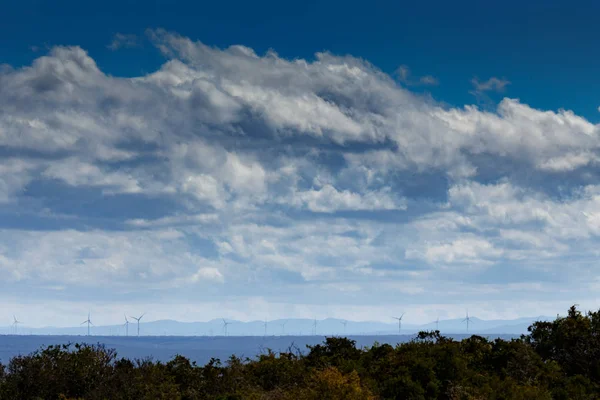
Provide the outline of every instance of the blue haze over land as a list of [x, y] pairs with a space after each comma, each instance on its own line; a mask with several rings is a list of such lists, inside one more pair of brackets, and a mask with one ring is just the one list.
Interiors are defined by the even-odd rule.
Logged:
[[[289, 335], [296, 336], [324, 335], [397, 335], [399, 328], [398, 323], [367, 322], [351, 321], [330, 318], [316, 321], [308, 319], [292, 319], [267, 321], [265, 330], [265, 321], [256, 321], [246, 322], [227, 319], [227, 331], [222, 319], [203, 322], [181, 322], [170, 320], [153, 321], [140, 323], [140, 336], [285, 336]], [[423, 331], [432, 331], [438, 329], [444, 334], [514, 334], [518, 335], [527, 333], [527, 329], [534, 321], [548, 321], [548, 317], [523, 318], [512, 320], [484, 320], [471, 316], [468, 327], [464, 318], [451, 320], [441, 320], [420, 325], [402, 323], [401, 334], [413, 334]], [[8, 326], [0, 329], [0, 334], [45, 335], [87, 335], [87, 325], [83, 324], [77, 327], [58, 327], [32, 328], [25, 326]], [[90, 333], [95, 336], [137, 336], [137, 323], [132, 319], [128, 329], [125, 324], [104, 326], [90, 325]]]

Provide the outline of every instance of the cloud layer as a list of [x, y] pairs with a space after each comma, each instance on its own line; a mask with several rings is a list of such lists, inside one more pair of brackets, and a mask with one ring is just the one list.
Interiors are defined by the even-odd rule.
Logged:
[[[121, 78], [104, 74], [89, 55], [80, 47], [56, 47], [24, 69], [0, 69], [0, 265], [6, 302], [30, 292], [32, 308], [57, 297], [68, 304], [100, 304], [110, 312], [126, 303], [153, 302], [158, 296], [174, 304], [237, 304], [236, 312], [254, 316], [250, 298], [263, 303], [260, 310], [275, 317], [310, 316], [326, 308], [338, 316], [351, 319], [367, 306], [373, 319], [387, 319], [389, 306], [412, 312], [414, 322], [424, 322], [442, 312], [451, 317], [478, 306], [481, 315], [510, 317], [559, 312], [571, 302], [596, 305], [598, 238], [600, 234], [599, 127], [567, 110], [544, 111], [505, 97], [492, 112], [472, 106], [450, 108], [409, 91], [374, 66], [360, 59], [320, 53], [312, 60], [284, 60], [273, 52], [261, 55], [242, 45], [219, 50], [167, 31], [148, 31], [150, 40], [168, 59], [160, 69], [143, 77]], [[501, 81], [476, 82], [478, 90], [499, 89]], [[49, 323], [38, 315], [36, 322]]]

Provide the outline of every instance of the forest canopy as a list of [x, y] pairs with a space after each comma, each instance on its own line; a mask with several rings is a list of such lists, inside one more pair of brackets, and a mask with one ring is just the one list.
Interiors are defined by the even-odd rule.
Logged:
[[23, 399], [190, 399], [222, 400], [253, 399], [260, 400], [349, 399], [600, 399], [600, 311], [583, 314], [573, 305], [566, 315], [551, 322], [536, 322], [528, 328], [529, 334], [513, 340], [490, 339], [474, 335], [459, 342], [443, 336], [438, 331], [421, 332], [410, 342], [393, 346], [377, 343], [367, 348], [357, 348], [354, 341], [341, 337], [328, 337], [322, 344], [308, 347], [307, 351], [290, 347], [289, 351], [278, 353], [268, 351], [254, 359], [243, 359], [233, 356], [224, 361], [213, 359], [202, 367], [180, 355], [165, 363], [146, 359], [131, 360], [118, 357], [115, 351], [100, 345], [78, 344], [46, 347], [28, 355], [14, 357], [5, 365], [0, 364], [0, 400]]

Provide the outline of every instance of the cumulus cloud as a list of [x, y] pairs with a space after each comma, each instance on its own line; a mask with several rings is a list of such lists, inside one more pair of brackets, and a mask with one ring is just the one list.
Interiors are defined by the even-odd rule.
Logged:
[[[311, 60], [282, 58], [272, 51], [262, 55], [240, 44], [220, 50], [164, 30], [148, 31], [151, 42], [169, 59], [156, 71], [133, 79], [107, 75], [82, 47], [56, 47], [24, 68], [0, 68], [0, 267], [13, 284], [6, 293], [16, 293], [19, 284], [62, 288], [73, 297], [79, 284], [90, 288], [89, 296], [109, 286], [126, 298], [131, 291], [141, 298], [157, 291], [167, 296], [227, 296], [214, 289], [192, 292], [195, 285], [224, 282], [241, 297], [264, 296], [270, 302], [301, 302], [308, 296], [315, 305], [339, 302], [386, 304], [398, 301], [396, 289], [401, 286], [419, 311], [433, 301], [452, 305], [458, 298], [440, 288], [469, 282], [473, 298], [483, 299], [483, 285], [497, 278], [496, 288], [509, 287], [502, 270], [535, 282], [511, 289], [514, 296], [533, 297], [527, 288], [553, 288], [558, 275], [567, 288], [560, 295], [569, 300], [592, 274], [600, 227], [599, 126], [568, 110], [541, 110], [508, 97], [486, 111], [476, 106], [449, 107], [409, 91], [407, 82], [437, 84], [429, 75], [412, 79], [408, 67], [397, 70], [399, 82], [362, 59], [323, 52]], [[472, 82], [480, 94], [504, 89], [509, 82], [495, 78]], [[562, 272], [565, 258], [579, 274], [570, 276]], [[334, 294], [350, 288], [352, 300]]]

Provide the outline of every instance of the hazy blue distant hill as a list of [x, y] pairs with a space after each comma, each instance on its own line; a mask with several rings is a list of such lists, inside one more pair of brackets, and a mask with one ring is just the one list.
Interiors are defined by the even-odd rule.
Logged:
[[[472, 316], [469, 325], [469, 333], [478, 333], [517, 334], [522, 334], [527, 333], [527, 328], [536, 321], [544, 321], [551, 320], [551, 317], [539, 316], [535, 317], [530, 317], [511, 320], [483, 320]], [[439, 330], [443, 333], [466, 333], [466, 324], [463, 319], [444, 320], [439, 322]], [[417, 327], [420, 330], [434, 330], [436, 326], [435, 322]]]
[[[172, 320], [142, 321], [140, 325], [140, 336], [212, 336], [246, 336], [266, 336], [278, 336], [337, 335], [398, 335], [398, 323], [393, 321], [389, 323], [362, 321], [347, 321], [331, 318], [322, 320], [318, 320], [315, 327], [315, 321], [310, 319], [293, 319], [268, 321], [265, 329], [265, 321], [253, 321], [245, 322], [233, 320], [226, 320], [227, 324], [226, 330], [223, 320], [217, 319], [205, 322], [181, 322]], [[550, 317], [540, 316], [510, 320], [483, 320], [476, 317], [471, 317], [468, 334], [509, 334], [516, 335], [528, 332], [526, 328], [535, 321], [542, 320], [550, 320]], [[22, 334], [45, 335], [87, 335], [87, 326], [69, 327], [56, 327], [30, 328], [26, 326], [19, 326], [17, 333]], [[440, 331], [444, 334], [467, 334], [467, 327], [463, 317], [459, 319], [440, 320], [438, 325]], [[126, 332], [125, 325], [91, 326], [91, 334], [98, 336], [124, 336]], [[402, 334], [413, 334], [423, 330], [436, 330], [436, 322], [420, 325], [402, 323]], [[129, 325], [129, 336], [137, 336], [137, 324], [133, 320]], [[15, 333], [12, 327], [0, 328], [0, 333], [9, 334]]]

